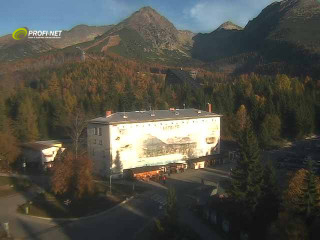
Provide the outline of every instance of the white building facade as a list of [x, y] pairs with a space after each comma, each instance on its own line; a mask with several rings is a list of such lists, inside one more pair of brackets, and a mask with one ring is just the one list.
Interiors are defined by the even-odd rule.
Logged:
[[110, 169], [117, 173], [123, 172], [121, 170], [147, 166], [159, 166], [171, 163], [182, 163], [189, 159], [195, 159], [201, 157], [220, 153], [220, 115], [195, 109], [178, 109], [174, 110], [166, 110], [144, 111], [124, 113], [117, 113], [111, 114], [109, 111], [106, 116], [90, 120], [88, 126], [88, 153], [94, 164], [94, 173], [101, 175], [105, 175], [110, 173]]

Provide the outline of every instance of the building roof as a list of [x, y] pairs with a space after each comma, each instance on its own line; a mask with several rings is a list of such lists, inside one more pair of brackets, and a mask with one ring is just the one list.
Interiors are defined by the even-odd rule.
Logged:
[[24, 148], [29, 148], [35, 150], [40, 150], [40, 151], [44, 149], [46, 149], [52, 147], [44, 144], [33, 142], [29, 142], [31, 143], [25, 143], [21, 145]]
[[52, 147], [56, 147], [57, 145], [61, 145], [63, 144], [59, 141], [55, 140], [49, 140], [47, 141], [41, 141], [35, 142], [23, 143], [21, 146], [24, 148], [28, 148], [36, 150], [40, 150], [47, 149]]
[[159, 110], [145, 111], [123, 112], [118, 112], [111, 115], [107, 117], [100, 117], [93, 119], [88, 122], [92, 123], [107, 124], [107, 125], [112, 124], [126, 123], [145, 122], [161, 121], [172, 120], [180, 120], [187, 119], [204, 118], [217, 117], [221, 117], [221, 115], [200, 110], [194, 109], [177, 109], [173, 110]]

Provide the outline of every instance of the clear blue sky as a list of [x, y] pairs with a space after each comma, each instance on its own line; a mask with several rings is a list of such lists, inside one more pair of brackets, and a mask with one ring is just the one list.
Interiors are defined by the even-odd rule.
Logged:
[[209, 32], [215, 29], [224, 22], [230, 20], [241, 26], [245, 26], [248, 21], [259, 14], [262, 9], [275, 0], [5, 0], [1, 2], [0, 13], [0, 36], [7, 34], [11, 34], [14, 30], [20, 27], [27, 27], [33, 30], [67, 30], [79, 24], [96, 25], [100, 25], [115, 24], [127, 17], [135, 11], [144, 6], [150, 6], [166, 17], [179, 29], [187, 29], [196, 32]]

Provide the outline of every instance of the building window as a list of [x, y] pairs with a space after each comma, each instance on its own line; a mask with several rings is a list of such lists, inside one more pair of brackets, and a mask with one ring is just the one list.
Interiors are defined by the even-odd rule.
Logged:
[[96, 139], [95, 140], [94, 138], [93, 143], [96, 144]]
[[94, 135], [97, 135], [97, 128], [95, 126], [94, 131]]
[[99, 140], [99, 145], [102, 145], [102, 140]]
[[98, 135], [101, 136], [102, 136], [102, 133], [101, 128], [97, 128], [98, 132]]

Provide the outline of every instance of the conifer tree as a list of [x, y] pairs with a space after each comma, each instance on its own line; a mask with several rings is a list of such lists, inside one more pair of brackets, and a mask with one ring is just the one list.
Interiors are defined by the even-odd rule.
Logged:
[[317, 182], [316, 177], [313, 171], [313, 165], [312, 160], [308, 160], [308, 170], [304, 179], [305, 187], [301, 188], [303, 193], [301, 197], [300, 208], [302, 212], [305, 216], [308, 220], [309, 219], [318, 215], [319, 215], [320, 205], [319, 206], [320, 200], [320, 196], [319, 189], [317, 189]]
[[16, 130], [17, 128], [19, 138], [23, 141], [30, 141], [35, 140], [37, 139], [39, 135], [38, 126], [38, 121], [37, 116], [33, 107], [32, 102], [30, 98], [25, 98], [23, 102], [20, 105], [18, 109], [18, 113], [16, 125]]
[[279, 192], [276, 183], [275, 170], [270, 160], [263, 168], [263, 179], [261, 189], [262, 192], [254, 216], [256, 220], [255, 229], [251, 232], [258, 238], [265, 233], [266, 233], [267, 229], [271, 222], [275, 221], [278, 217], [280, 200], [278, 196], [279, 196]]
[[175, 189], [172, 187], [171, 186], [168, 190], [167, 201], [166, 218], [168, 219], [168, 223], [174, 225], [176, 225], [178, 220], [177, 200], [176, 195]]
[[231, 175], [232, 181], [232, 185], [230, 190], [230, 194], [233, 199], [245, 205], [252, 213], [255, 209], [261, 196], [262, 180], [262, 169], [260, 159], [260, 152], [257, 139], [249, 123], [239, 135], [240, 157], [237, 161], [236, 168], [232, 171]]

